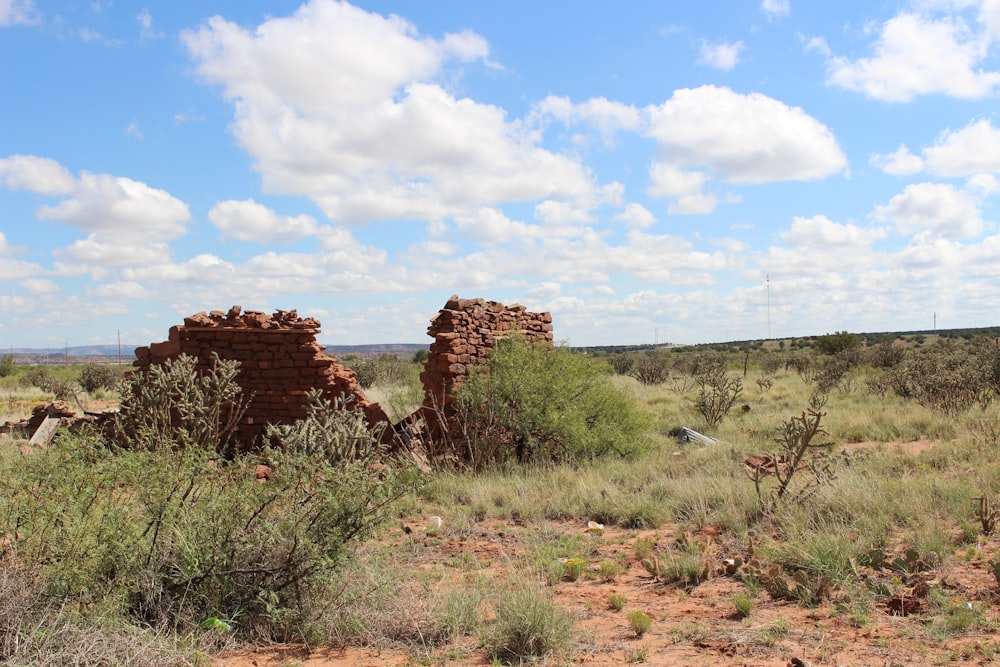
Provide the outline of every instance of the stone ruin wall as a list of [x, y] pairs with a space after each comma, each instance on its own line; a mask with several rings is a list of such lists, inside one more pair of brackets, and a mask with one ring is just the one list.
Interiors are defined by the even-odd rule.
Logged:
[[170, 327], [168, 340], [137, 349], [134, 365], [140, 372], [184, 354], [196, 358], [198, 370], [209, 369], [213, 351], [221, 358], [240, 362], [239, 384], [248, 403], [235, 435], [242, 448], [253, 448], [258, 444], [267, 424], [290, 424], [306, 415], [306, 392], [319, 387], [325, 399], [350, 397], [352, 409], [362, 409], [370, 425], [385, 424], [385, 439], [422, 417], [431, 428], [431, 436], [437, 435], [453, 414], [450, 408], [454, 393], [468, 376], [469, 369], [487, 358], [499, 338], [517, 333], [529, 341], [553, 342], [552, 321], [550, 313], [533, 313], [518, 305], [510, 306], [482, 299], [459, 299], [456, 294], [432, 319], [427, 334], [434, 339], [421, 378], [426, 397], [421, 408], [394, 428], [379, 404], [368, 401], [356, 380], [355, 373], [324, 353], [316, 338], [321, 326], [316, 319], [298, 317], [296, 311], [277, 311], [272, 315], [234, 307], [227, 312], [214, 311], [185, 318], [183, 325]]
[[455, 392], [468, 376], [470, 369], [488, 357], [498, 339], [515, 333], [530, 342], [553, 342], [552, 314], [528, 312], [522, 305], [505, 306], [501, 303], [480, 299], [460, 299], [454, 294], [432, 320], [427, 333], [434, 339], [421, 378], [425, 393], [423, 408], [430, 411], [444, 409], [452, 402]]
[[137, 360], [132, 364], [140, 371], [146, 371], [154, 364], [159, 364], [184, 354], [196, 358], [198, 371], [209, 369], [213, 351], [222, 359], [239, 361], [240, 365], [239, 383], [244, 401], [249, 401], [244, 414], [237, 427], [236, 439], [244, 449], [258, 444], [267, 424], [289, 424], [306, 416], [307, 392], [318, 387], [325, 399], [350, 398], [352, 409], [363, 410], [370, 425], [384, 423], [389, 426], [389, 419], [379, 405], [368, 401], [356, 380], [354, 372], [323, 353], [324, 348], [315, 341], [321, 325], [316, 319], [298, 317], [296, 311], [276, 311], [273, 316], [257, 311], [243, 312], [238, 305], [227, 312], [214, 311], [185, 318], [183, 326], [171, 326], [168, 340], [135, 349]]

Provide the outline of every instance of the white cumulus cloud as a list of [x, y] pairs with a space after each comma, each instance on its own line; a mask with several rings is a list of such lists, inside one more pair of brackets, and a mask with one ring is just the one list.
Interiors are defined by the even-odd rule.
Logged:
[[762, 11], [770, 16], [782, 16], [787, 15], [791, 12], [790, 0], [762, 0], [761, 5], [761, 11]]
[[825, 38], [818, 36], [808, 37], [799, 33], [799, 38], [802, 43], [805, 52], [817, 52], [826, 57], [830, 57], [832, 52]]
[[[151, 266], [163, 264], [169, 261], [171, 253], [168, 245], [163, 242], [143, 242], [137, 238], [120, 238], [113, 234], [95, 233], [74, 242], [62, 249], [55, 252], [56, 256], [77, 263], [80, 271], [99, 271], [104, 267], [139, 266]], [[63, 270], [73, 271], [75, 267], [67, 266]]]
[[38, 22], [39, 18], [34, 11], [34, 4], [33, 0], [0, 0], [0, 27], [4, 27], [14, 25], [30, 25]]
[[632, 228], [641, 229], [646, 229], [654, 225], [657, 221], [655, 216], [645, 207], [637, 203], [629, 203], [623, 211], [614, 215], [613, 220], [621, 222]]
[[164, 39], [165, 33], [156, 31], [153, 27], [153, 17], [147, 9], [143, 9], [136, 17], [136, 21], [140, 28], [140, 39], [144, 41], [152, 39]]
[[150, 296], [148, 290], [142, 285], [133, 281], [120, 281], [98, 285], [93, 290], [93, 294], [99, 297], [115, 301], [121, 301], [145, 299]]
[[701, 215], [708, 214], [714, 211], [718, 202], [718, 198], [715, 194], [698, 193], [682, 196], [668, 205], [668, 213], [678, 215]]
[[690, 170], [683, 170], [669, 163], [655, 162], [650, 169], [650, 185], [648, 191], [651, 196], [658, 197], [677, 197], [701, 193], [703, 187], [708, 180], [707, 174], [703, 172]]
[[663, 160], [682, 168], [709, 168], [718, 179], [741, 183], [761, 183], [789, 180], [809, 180], [825, 177], [846, 169], [847, 161], [830, 129], [798, 107], [792, 107], [760, 93], [741, 94], [724, 87], [706, 85], [698, 88], [677, 90], [666, 103], [649, 108], [648, 135], [658, 141]]
[[396, 15], [385, 17], [333, 0], [311, 0], [289, 17], [272, 18], [251, 30], [217, 17], [181, 36], [203, 81], [220, 86], [235, 108], [234, 133], [241, 146], [254, 157], [266, 191], [310, 196], [332, 220], [356, 222], [388, 218], [437, 219], [467, 213], [502, 202], [589, 197], [593, 186], [591, 176], [576, 160], [542, 149], [530, 129], [507, 119], [503, 108], [452, 95], [442, 85], [453, 65], [487, 59], [488, 43], [475, 33], [465, 32], [436, 39], [420, 35], [414, 26]]
[[190, 217], [188, 206], [165, 191], [153, 188], [144, 183], [124, 177], [82, 172], [74, 187], [70, 197], [52, 206], [44, 205], [38, 208], [38, 218], [66, 223], [90, 232], [109, 233], [138, 240], [170, 240], [181, 236]]
[[990, 120], [982, 119], [971, 123], [961, 130], [944, 132], [937, 140], [934, 145], [924, 150], [928, 166], [933, 173], [946, 177], [965, 176], [981, 172], [991, 172], [1000, 173], [1000, 129], [995, 128]]
[[977, 236], [984, 228], [979, 208], [982, 195], [981, 188], [960, 190], [950, 184], [936, 183], [909, 184], [902, 193], [893, 197], [887, 204], [875, 207], [875, 217], [880, 220], [892, 222], [900, 233], [907, 234], [929, 233], [938, 236], [950, 238], [967, 238]]
[[845, 224], [834, 222], [822, 214], [809, 218], [795, 217], [790, 229], [781, 233], [781, 238], [791, 246], [799, 248], [816, 248], [823, 249], [847, 246], [854, 247], [868, 247], [872, 243], [889, 235], [885, 228], [866, 228], [850, 223]]
[[870, 161], [872, 165], [880, 169], [886, 173], [894, 175], [908, 175], [917, 173], [923, 170], [925, 166], [924, 159], [910, 152], [907, 146], [901, 144], [898, 149], [892, 153], [886, 154], [873, 154]]
[[741, 51], [745, 48], [742, 41], [738, 41], [734, 43], [713, 43], [703, 40], [701, 46], [699, 54], [699, 62], [716, 69], [725, 70], [730, 70], [738, 64]]
[[251, 199], [242, 201], [231, 200], [220, 202], [209, 211], [208, 218], [210, 222], [221, 230], [224, 236], [246, 241], [254, 241], [262, 243], [289, 243], [304, 237], [317, 234], [318, 226], [315, 219], [308, 215], [288, 216], [280, 215], [267, 207]]
[[54, 195], [70, 194], [75, 187], [75, 179], [69, 171], [55, 160], [31, 155], [14, 155], [0, 159], [0, 185], [12, 190], [25, 190], [39, 194]]
[[28, 278], [17, 282], [29, 295], [40, 296], [57, 293], [59, 289], [58, 285], [52, 280], [45, 278]]
[[603, 97], [590, 99], [580, 104], [575, 104], [567, 97], [550, 95], [534, 106], [533, 114], [544, 120], [547, 117], [552, 117], [569, 127], [585, 125], [596, 129], [605, 145], [611, 145], [616, 134], [621, 131], [634, 131], [640, 128], [642, 120], [641, 112], [634, 106], [611, 100]]
[[870, 57], [857, 58], [835, 57], [828, 62], [829, 72], [828, 83], [878, 99], [893, 102], [908, 102], [918, 95], [943, 94], [964, 99], [978, 99], [994, 94], [1000, 87], [1000, 72], [983, 69], [982, 65], [989, 51], [983, 35], [970, 26], [958, 15], [937, 16], [903, 11], [881, 25]]

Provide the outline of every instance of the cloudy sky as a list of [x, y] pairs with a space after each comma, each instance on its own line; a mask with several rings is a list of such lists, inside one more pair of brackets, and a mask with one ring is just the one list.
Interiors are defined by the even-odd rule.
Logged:
[[1000, 311], [1000, 116], [1000, 0], [631, 2], [507, 0], [503, 2], [357, 0], [175, 2], [0, 0], [0, 348], [74, 345], [161, 340], [184, 316], [211, 309], [297, 310], [323, 321], [321, 341], [333, 344], [425, 342], [427, 321], [454, 292], [553, 312], [556, 338], [577, 345], [718, 341], [817, 334], [997, 325]]

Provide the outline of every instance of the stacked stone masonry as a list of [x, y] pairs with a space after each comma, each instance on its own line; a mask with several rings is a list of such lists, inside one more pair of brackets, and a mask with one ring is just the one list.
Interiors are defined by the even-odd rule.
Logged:
[[211, 366], [213, 355], [240, 362], [239, 381], [247, 407], [235, 434], [243, 450], [257, 447], [267, 424], [290, 424], [306, 415], [307, 392], [318, 387], [326, 399], [348, 398], [352, 409], [362, 409], [372, 427], [383, 423], [386, 441], [422, 419], [431, 428], [430, 437], [441, 435], [441, 427], [450, 430], [454, 416], [451, 406], [455, 393], [467, 377], [470, 369], [487, 358], [499, 338], [516, 334], [529, 341], [553, 342], [551, 314], [530, 312], [520, 305], [509, 306], [481, 299], [459, 299], [456, 294], [432, 320], [427, 333], [434, 339], [421, 377], [425, 401], [418, 411], [393, 427], [380, 405], [368, 401], [356, 380], [355, 373], [326, 354], [316, 340], [321, 324], [315, 319], [298, 317], [296, 311], [277, 311], [272, 315], [235, 306], [227, 312], [214, 311], [185, 318], [183, 326], [170, 327], [168, 340], [136, 349], [135, 368], [144, 373], [152, 366], [183, 355], [194, 357], [201, 372]]
[[198, 370], [209, 369], [214, 352], [222, 359], [239, 361], [240, 365], [239, 381], [247, 408], [237, 428], [236, 438], [242, 448], [255, 448], [258, 444], [267, 424], [289, 424], [305, 416], [307, 405], [306, 393], [312, 389], [320, 389], [325, 399], [348, 398], [352, 409], [362, 409], [370, 425], [389, 424], [389, 419], [379, 405], [368, 401], [356, 380], [355, 373], [324, 353], [316, 338], [321, 323], [311, 318], [299, 318], [296, 311], [276, 311], [273, 316], [257, 311], [242, 312], [241, 307], [235, 306], [227, 312], [214, 311], [185, 318], [184, 325], [171, 327], [167, 341], [136, 349], [135, 367], [144, 372], [153, 364], [160, 364], [184, 354], [196, 358]]
[[485, 360], [491, 353], [497, 340], [506, 336], [517, 335], [529, 342], [553, 342], [552, 316], [547, 312], [530, 312], [520, 305], [505, 306], [501, 303], [480, 299], [461, 299], [454, 294], [432, 320], [427, 332], [433, 339], [424, 371], [420, 376], [425, 392], [424, 402], [420, 412], [431, 428], [431, 437], [438, 437], [441, 428], [454, 431], [450, 422], [454, 417], [451, 404], [458, 389], [468, 376], [470, 369]]

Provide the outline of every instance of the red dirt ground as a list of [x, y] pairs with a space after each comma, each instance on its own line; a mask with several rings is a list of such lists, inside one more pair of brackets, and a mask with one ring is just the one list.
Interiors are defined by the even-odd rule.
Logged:
[[[773, 600], [762, 590], [748, 619], [736, 616], [732, 596], [747, 589], [738, 579], [722, 574], [687, 590], [655, 581], [632, 552], [632, 545], [638, 538], [654, 538], [662, 548], [677, 537], [677, 526], [665, 525], [656, 530], [635, 532], [611, 527], [591, 539], [594, 549], [588, 558], [591, 573], [577, 582], [565, 581], [549, 588], [557, 604], [574, 614], [578, 642], [573, 652], [541, 660], [538, 664], [608, 666], [639, 662], [647, 665], [793, 667], [805, 665], [855, 665], [895, 667], [959, 663], [980, 665], [1000, 661], [1000, 617], [997, 606], [998, 583], [988, 569], [988, 562], [1000, 556], [1000, 537], [980, 537], [979, 544], [960, 549], [955, 557], [918, 576], [896, 575], [891, 585], [910, 594], [897, 602], [919, 607], [915, 613], [899, 617], [885, 603], [874, 605], [860, 628], [838, 592], [813, 609], [794, 602]], [[498, 580], [510, 574], [510, 563], [525, 552], [517, 529], [490, 520], [431, 537], [425, 534], [425, 517], [415, 517], [407, 523], [410, 533], [400, 528], [380, 540], [400, 553], [400, 566], [410, 572], [452, 561], [457, 555], [478, 564], [477, 574]], [[237, 650], [215, 661], [216, 667], [276, 667], [288, 665], [311, 667], [430, 665], [489, 665], [492, 661], [474, 638], [470, 637], [420, 656], [406, 647], [375, 650], [358, 648], [306, 650], [285, 646]], [[979, 624], [964, 632], [935, 632], [944, 622], [943, 611], [932, 609], [923, 582], [943, 593], [951, 605], [972, 606], [979, 615]], [[716, 530], [711, 525], [690, 536], [722, 559], [727, 555]], [[646, 635], [636, 638], [626, 617], [627, 611], [641, 609], [654, 619]], [[597, 564], [618, 557], [626, 571], [611, 582], [603, 582], [596, 575]], [[533, 529], [583, 533], [586, 525], [553, 522], [530, 525]], [[625, 595], [626, 603], [620, 612], [609, 608], [610, 593]], [[926, 440], [898, 445], [917, 452], [933, 445]], [[859, 567], [859, 576], [892, 577]]]

